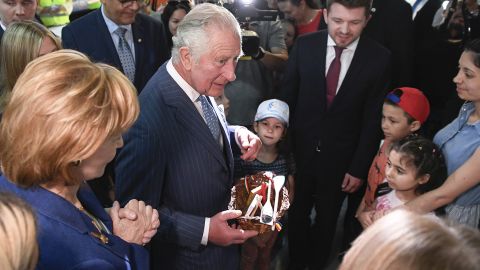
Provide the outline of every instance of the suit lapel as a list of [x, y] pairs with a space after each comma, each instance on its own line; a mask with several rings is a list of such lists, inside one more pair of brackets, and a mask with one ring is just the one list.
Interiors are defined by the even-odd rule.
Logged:
[[320, 67], [318, 78], [318, 83], [320, 90], [320, 103], [323, 107], [323, 111], [326, 111], [327, 105], [326, 107], [327, 102], [326, 97], [326, 76], [325, 78], [326, 70], [326, 59], [327, 47], [328, 33], [326, 30], [322, 30], [323, 34], [320, 37], [319, 47], [323, 49], [312, 50], [312, 56], [313, 61], [320, 64], [315, 65]]
[[344, 95], [348, 95], [347, 90], [350, 91], [356, 88], [351, 86], [354, 85], [358, 77], [357, 75], [361, 70], [364, 63], [367, 63], [367, 59], [368, 60], [363, 52], [364, 43], [362, 38], [360, 38], [359, 42], [353, 56], [351, 63], [343, 81], [339, 89], [337, 94], [334, 99], [330, 108], [330, 110], [335, 107], [336, 103], [340, 102]]
[[135, 57], [135, 83], [137, 80], [137, 74], [141, 74], [142, 72], [144, 52], [148, 50], [145, 46], [144, 31], [143, 27], [142, 22], [139, 18], [141, 17], [136, 15], [135, 22], [131, 25], [132, 27], [133, 39], [134, 43]]
[[95, 11], [97, 16], [97, 25], [99, 26], [98, 33], [97, 37], [100, 38], [97, 40], [103, 40], [104, 42], [104, 47], [103, 51], [106, 58], [108, 59], [112, 59], [116, 66], [123, 71], [122, 65], [112, 38], [101, 12], [101, 9], [99, 9]]
[[224, 154], [226, 157], [229, 170], [230, 174], [230, 179], [233, 179], [233, 166], [234, 162], [233, 155], [230, 145], [231, 145], [230, 137], [230, 133], [228, 129], [228, 125], [224, 111], [219, 109], [219, 108], [214, 99], [215, 98], [209, 97], [211, 101], [214, 106], [213, 106], [221, 124], [222, 128], [222, 134], [224, 145]]
[[[162, 93], [167, 104], [175, 108], [175, 116], [179, 124], [183, 126], [185, 130], [191, 134], [194, 137], [198, 138], [198, 143], [204, 146], [226, 169], [228, 169], [222, 151], [219, 146], [218, 142], [215, 141], [207, 125], [192, 102], [184, 92], [168, 74], [169, 83], [171, 85], [166, 85], [165, 89]], [[228, 140], [224, 140], [224, 144], [228, 144]], [[222, 128], [223, 132], [224, 134], [224, 128]]]

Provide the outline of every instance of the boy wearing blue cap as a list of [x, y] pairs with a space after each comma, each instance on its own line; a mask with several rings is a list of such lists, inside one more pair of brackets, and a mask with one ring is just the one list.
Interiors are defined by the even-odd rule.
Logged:
[[[275, 99], [271, 99], [263, 102], [259, 105], [254, 120], [253, 126], [254, 130], [262, 142], [262, 147], [255, 160], [251, 161], [245, 161], [235, 155], [235, 178], [238, 178], [264, 171], [271, 171], [278, 175], [285, 175], [287, 180], [286, 186], [289, 191], [290, 202], [293, 197], [293, 176], [295, 167], [292, 156], [289, 154], [281, 153], [279, 143], [286, 133], [289, 121], [289, 107], [285, 102]], [[247, 270], [248, 269], [269, 269], [271, 251], [277, 237], [278, 231], [271, 231], [250, 239], [245, 242], [242, 247], [241, 269]]]

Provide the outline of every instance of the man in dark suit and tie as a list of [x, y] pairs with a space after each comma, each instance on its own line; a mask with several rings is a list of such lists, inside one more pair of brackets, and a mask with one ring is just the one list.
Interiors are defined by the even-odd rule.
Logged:
[[115, 196], [123, 203], [128, 202], [129, 198], [140, 198], [158, 208], [160, 213], [161, 227], [152, 243], [151, 254], [153, 269], [237, 269], [239, 265], [239, 249], [238, 244], [253, 236], [257, 232], [238, 230], [226, 222], [241, 215], [240, 211], [226, 211], [233, 182], [233, 159], [230, 145], [238, 145], [243, 153], [242, 159], [254, 159], [261, 144], [259, 138], [243, 127], [228, 126], [223, 113], [212, 98], [223, 94], [225, 85], [235, 79], [235, 68], [241, 52], [241, 32], [238, 23], [228, 10], [212, 4], [200, 4], [188, 13], [179, 25], [173, 41], [172, 58], [157, 71], [139, 96], [141, 112], [138, 120], [124, 137], [125, 145], [117, 155]]
[[15, 21], [30, 20], [35, 20], [35, 14], [37, 6], [37, 0], [16, 0], [6, 1], [2, 0], [0, 3], [0, 41], [6, 28], [10, 23]]
[[[370, 0], [329, 0], [324, 15], [329, 29], [299, 37], [290, 55], [282, 92], [292, 111], [291, 126], [293, 144], [297, 165], [297, 175], [294, 201], [289, 211], [289, 237], [290, 269], [320, 269], [324, 267], [329, 257], [339, 212], [343, 201], [346, 196], [355, 192], [365, 181], [370, 164], [378, 148], [381, 134], [380, 123], [382, 105], [389, 78], [390, 55], [389, 51], [374, 41], [360, 36], [370, 17]], [[311, 206], [315, 207], [316, 215], [312, 225], [310, 221]]]
[[147, 82], [156, 71], [169, 57], [170, 53], [167, 48], [164, 29], [161, 22], [138, 12], [145, 4], [144, 0], [102, 0], [102, 7], [74, 21], [62, 29], [62, 40], [64, 48], [77, 50], [89, 56], [92, 60], [109, 64], [116, 67], [124, 73], [136, 87], [137, 91], [141, 92]]

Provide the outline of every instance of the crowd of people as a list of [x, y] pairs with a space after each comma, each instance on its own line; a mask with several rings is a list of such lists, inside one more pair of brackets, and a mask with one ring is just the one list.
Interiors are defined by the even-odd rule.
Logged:
[[[101, 6], [63, 26], [60, 38], [35, 18], [38, 3], [34, 0], [0, 0], [0, 268], [9, 269], [270, 269], [277, 243], [288, 246], [288, 269], [325, 269], [334, 253], [332, 246], [342, 205], [347, 207], [343, 222], [342, 256], [338, 256], [341, 269], [478, 269], [480, 248], [480, 113], [480, 38], [479, 4], [470, 0], [442, 5], [439, 1], [369, 0], [282, 0], [257, 3], [257, 8], [279, 10], [276, 21], [239, 21], [234, 12], [217, 4], [170, 0], [153, 13], [145, 0], [102, 0]], [[245, 229], [239, 222], [246, 211], [228, 208], [236, 181], [264, 172], [284, 176], [289, 212], [280, 220], [272, 220], [272, 230]], [[433, 76], [429, 73], [444, 67], [446, 72]], [[246, 38], [246, 33], [254, 31], [255, 42]]]

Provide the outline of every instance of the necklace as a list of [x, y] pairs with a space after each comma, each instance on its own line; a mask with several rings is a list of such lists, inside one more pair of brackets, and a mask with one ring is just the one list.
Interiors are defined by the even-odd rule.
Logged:
[[313, 13], [310, 13], [310, 17], [304, 25], [310, 24], [317, 16], [318, 12], [319, 12], [321, 11], [313, 10], [312, 9]]
[[108, 244], [109, 242], [109, 238], [102, 233], [111, 234], [110, 232], [103, 222], [94, 216], [90, 213], [82, 206], [81, 206], [77, 208], [86, 215], [92, 220], [92, 223], [97, 230], [97, 232], [90, 232], [90, 235], [98, 239], [104, 244]]

